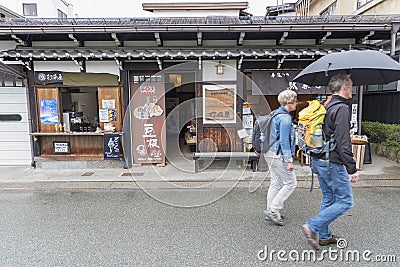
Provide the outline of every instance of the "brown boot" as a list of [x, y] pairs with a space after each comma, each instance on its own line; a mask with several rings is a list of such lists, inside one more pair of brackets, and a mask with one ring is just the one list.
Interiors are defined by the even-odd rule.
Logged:
[[304, 234], [308, 242], [315, 250], [319, 250], [320, 248], [320, 247], [317, 241], [317, 234], [312, 231], [307, 224], [303, 224], [301, 227]]
[[342, 239], [341, 237], [334, 235], [332, 235], [329, 239], [325, 240], [319, 240], [319, 245], [324, 246], [326, 246], [332, 244], [337, 244], [340, 239]]

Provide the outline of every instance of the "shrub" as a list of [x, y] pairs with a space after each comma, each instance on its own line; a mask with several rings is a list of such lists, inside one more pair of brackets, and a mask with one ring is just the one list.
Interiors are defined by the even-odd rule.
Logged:
[[362, 121], [362, 133], [368, 136], [370, 142], [375, 143], [379, 143], [394, 148], [395, 151], [400, 151], [400, 124], [388, 124], [377, 122]]

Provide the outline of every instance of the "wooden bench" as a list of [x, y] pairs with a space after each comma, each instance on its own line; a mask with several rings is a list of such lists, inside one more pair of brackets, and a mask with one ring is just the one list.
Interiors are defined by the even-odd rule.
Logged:
[[199, 161], [206, 160], [251, 160], [252, 162], [252, 168], [253, 172], [255, 172], [257, 168], [257, 164], [259, 157], [255, 152], [196, 152], [193, 154], [193, 158], [195, 161], [195, 172], [198, 172], [199, 168]]

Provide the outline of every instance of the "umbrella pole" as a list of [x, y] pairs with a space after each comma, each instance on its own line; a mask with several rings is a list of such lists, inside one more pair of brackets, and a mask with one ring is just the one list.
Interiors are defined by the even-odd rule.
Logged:
[[358, 135], [361, 135], [361, 126], [362, 116], [363, 100], [363, 96], [364, 86], [358, 86], [358, 131]]

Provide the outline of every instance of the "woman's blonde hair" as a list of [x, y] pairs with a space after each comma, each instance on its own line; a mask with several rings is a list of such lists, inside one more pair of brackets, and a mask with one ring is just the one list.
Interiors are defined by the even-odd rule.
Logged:
[[293, 102], [297, 101], [297, 93], [295, 91], [289, 90], [285, 90], [280, 93], [279, 93], [278, 97], [278, 101], [282, 107], [289, 103], [295, 103]]

